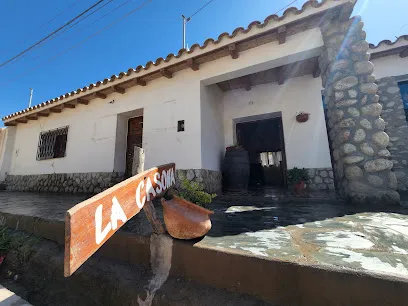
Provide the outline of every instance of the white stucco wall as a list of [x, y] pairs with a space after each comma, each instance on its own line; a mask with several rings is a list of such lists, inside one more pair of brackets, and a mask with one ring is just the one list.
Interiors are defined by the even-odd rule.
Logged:
[[[124, 171], [125, 159], [125, 119], [129, 111], [142, 110], [144, 118], [143, 145], [145, 152], [145, 169], [168, 162], [176, 162], [176, 167], [182, 169], [219, 169], [219, 151], [224, 150], [223, 128], [225, 128], [225, 115], [223, 123], [211, 114], [220, 114], [216, 101], [218, 96], [217, 89], [205, 88], [218, 82], [318, 55], [323, 44], [319, 29], [312, 29], [289, 37], [283, 45], [274, 42], [240, 53], [238, 60], [226, 57], [201, 65], [198, 71], [187, 69], [174, 74], [172, 79], [161, 78], [148, 83], [146, 87], [139, 86], [133, 87], [124, 94], [112, 94], [106, 99], [93, 99], [87, 106], [79, 105], [74, 109], [64, 109], [61, 114], [52, 114], [24, 124], [18, 124], [16, 131], [16, 140], [14, 144], [10, 174], [29, 174]], [[284, 94], [296, 101], [303, 100], [310, 95], [314, 101], [320, 101], [320, 88], [316, 85], [316, 90], [312, 90], [311, 84], [321, 84], [319, 79], [309, 82], [289, 81], [280, 87], [276, 84], [267, 86], [275, 89], [263, 91], [262, 106], [255, 111], [250, 108], [248, 113], [243, 112], [243, 117], [253, 112], [270, 112], [287, 106], [278, 102], [267, 105], [272, 100], [264, 95], [271, 95], [275, 102], [283, 93], [279, 88], [285, 88]], [[315, 162], [304, 162], [308, 157], [288, 157], [288, 161], [295, 165], [319, 164], [327, 166], [327, 149], [322, 144], [323, 153], [311, 144], [328, 141], [323, 128], [318, 134], [317, 130], [323, 126], [310, 127], [313, 122], [324, 123], [313, 119], [306, 124], [313, 133], [301, 132], [302, 128], [296, 128], [297, 133], [287, 132], [292, 129], [290, 120], [286, 118], [289, 128], [285, 133], [286, 141], [310, 143], [313, 153], [308, 154]], [[66, 157], [41, 161], [36, 160], [37, 145], [40, 132], [60, 127], [69, 125]], [[177, 132], [177, 120], [185, 120], [185, 132]], [[320, 113], [312, 107], [321, 104], [317, 103], [303, 110], [312, 112], [312, 118]], [[238, 103], [230, 115], [233, 116], [242, 111]], [[242, 94], [242, 98], [258, 91], [254, 88], [251, 92]], [[215, 138], [210, 135], [216, 132], [220, 133]], [[291, 109], [298, 109], [294, 101]], [[290, 118], [294, 120], [294, 114], [291, 110]], [[293, 82], [297, 87], [288, 87]], [[293, 145], [296, 150], [302, 145]], [[309, 137], [306, 141], [302, 136]]]
[[9, 128], [0, 129], [0, 182], [4, 181], [6, 177], [10, 170], [12, 159], [14, 143], [15, 139], [16, 127], [7, 127]]
[[[125, 142], [126, 133], [120, 133], [124, 139], [120, 142], [116, 142], [116, 133], [118, 114], [142, 108], [144, 117], [143, 146], [146, 153], [145, 168], [169, 162], [176, 162], [179, 168], [199, 168], [201, 164], [201, 142], [199, 137], [201, 128], [200, 121], [200, 93], [199, 82], [188, 78], [188, 73], [175, 80], [161, 79], [151, 83], [147, 88], [135, 87], [127, 91], [126, 95], [114, 94], [105, 100], [99, 99], [92, 100], [88, 106], [79, 105], [74, 109], [66, 109], [60, 114], [54, 115], [34, 121], [18, 125], [14, 147], [13, 161], [10, 174], [36, 174], [51, 173], [98, 172], [124, 171], [124, 151], [121, 156], [122, 161], [115, 159], [115, 147]], [[40, 161], [36, 160], [37, 145], [40, 132], [64, 126], [69, 125], [66, 157]], [[177, 134], [177, 120], [186, 120], [186, 132]], [[118, 169], [122, 165], [123, 169]]]
[[374, 65], [374, 74], [377, 80], [378, 79], [391, 76], [399, 76], [408, 74], [408, 58], [401, 58], [397, 53], [396, 55], [392, 55], [379, 58], [371, 60]]
[[[286, 80], [284, 84], [270, 83], [253, 87], [249, 92], [244, 89], [233, 90], [225, 93], [223, 100], [224, 143], [226, 147], [234, 143], [234, 119], [268, 113], [281, 112], [283, 124], [287, 162], [288, 168], [298, 167], [311, 168], [320, 168], [331, 167], [330, 155], [321, 95], [321, 79], [309, 76], [305, 76]], [[294, 117], [301, 111], [310, 113], [310, 117], [308, 121], [304, 123], [298, 123]]]
[[214, 170], [221, 170], [221, 163], [224, 152], [223, 111], [222, 101], [223, 93], [217, 85], [205, 86], [201, 83], [201, 145], [202, 167], [203, 169]]

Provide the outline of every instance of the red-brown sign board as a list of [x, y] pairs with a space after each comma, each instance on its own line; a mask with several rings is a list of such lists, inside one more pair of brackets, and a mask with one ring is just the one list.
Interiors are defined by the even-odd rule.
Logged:
[[114, 234], [128, 220], [138, 213], [143, 207], [145, 203], [152, 200], [156, 197], [163, 195], [166, 190], [175, 184], [175, 164], [172, 163], [147, 170], [116, 185], [75, 206], [67, 211], [65, 219], [65, 243], [64, 276], [70, 276]]

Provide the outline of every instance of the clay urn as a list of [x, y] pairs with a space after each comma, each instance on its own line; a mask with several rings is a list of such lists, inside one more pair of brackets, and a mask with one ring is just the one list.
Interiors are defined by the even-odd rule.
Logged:
[[310, 114], [308, 113], [301, 112], [303, 113], [298, 114], [296, 117], [297, 122], [303, 123], [304, 122], [308, 121], [309, 117]]
[[161, 201], [163, 208], [164, 221], [168, 232], [173, 238], [182, 239], [192, 239], [204, 236], [211, 228], [211, 221], [209, 216], [215, 212], [206, 209], [180, 197], [174, 195], [172, 199], [167, 201], [163, 197]]

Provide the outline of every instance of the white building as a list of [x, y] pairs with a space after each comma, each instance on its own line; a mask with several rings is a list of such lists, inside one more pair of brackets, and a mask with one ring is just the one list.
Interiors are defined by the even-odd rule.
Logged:
[[[221, 185], [221, 166], [225, 148], [237, 142], [237, 129], [245, 130], [246, 122], [268, 122], [278, 128], [271, 137], [278, 139], [281, 144], [279, 149], [283, 168], [290, 169], [294, 167], [311, 169], [313, 188], [334, 189], [332, 165], [322, 99], [322, 80], [320, 76], [323, 60], [318, 61], [327, 47], [321, 28], [323, 21], [344, 22], [349, 19], [355, 0], [327, 0], [318, 4], [313, 1], [306, 2], [301, 9], [289, 8], [281, 17], [270, 16], [263, 22], [253, 22], [246, 29], [238, 28], [230, 35], [223, 34], [216, 40], [209, 39], [202, 46], [194, 45], [188, 51], [184, 50], [119, 74], [2, 118], [8, 128], [0, 133], [0, 181], [5, 179], [9, 189], [19, 190], [89, 192], [105, 188], [119, 180], [125, 172], [130, 172], [133, 159], [132, 154], [134, 145], [143, 147], [145, 156], [144, 168], [172, 162], [190, 178], [204, 183], [209, 190], [219, 190]], [[406, 39], [401, 39], [394, 45], [381, 44], [369, 52], [377, 54], [397, 46], [399, 51], [390, 55], [388, 51], [375, 58], [375, 74], [381, 77], [406, 74], [407, 59], [399, 54], [406, 51]], [[301, 112], [310, 113], [309, 120], [303, 123], [297, 122], [296, 117]]]

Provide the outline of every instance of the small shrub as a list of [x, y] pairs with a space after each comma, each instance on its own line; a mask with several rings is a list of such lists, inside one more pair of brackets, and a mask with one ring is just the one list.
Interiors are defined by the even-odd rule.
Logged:
[[296, 167], [293, 168], [289, 170], [288, 171], [287, 176], [288, 184], [291, 185], [295, 185], [299, 183], [301, 181], [305, 181], [306, 183], [309, 179], [308, 171], [304, 168], [300, 169]]
[[205, 204], [207, 204], [211, 203], [213, 198], [216, 197], [216, 194], [210, 194], [204, 191], [204, 189], [203, 185], [196, 182], [190, 181], [186, 178], [181, 179], [181, 190], [179, 193], [180, 196], [185, 199], [200, 206], [205, 206]]

